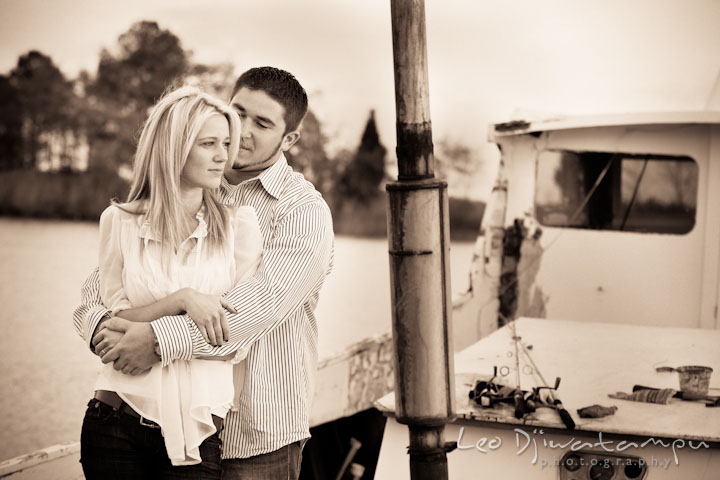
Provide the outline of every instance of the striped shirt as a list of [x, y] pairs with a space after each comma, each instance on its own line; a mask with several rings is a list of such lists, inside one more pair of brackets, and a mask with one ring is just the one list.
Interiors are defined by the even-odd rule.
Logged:
[[[221, 187], [221, 200], [226, 203], [253, 206], [257, 212], [264, 243], [262, 263], [253, 277], [236, 285], [225, 297], [239, 313], [227, 315], [231, 341], [217, 348], [207, 344], [195, 324], [187, 315], [163, 317], [150, 323], [160, 344], [162, 362], [166, 365], [175, 359], [190, 359], [198, 355], [224, 356], [243, 346], [250, 346], [244, 383], [240, 390], [239, 409], [228, 413], [223, 432], [223, 458], [245, 458], [274, 451], [286, 445], [309, 437], [309, 416], [317, 363], [317, 325], [314, 313], [322, 284], [332, 265], [334, 241], [330, 211], [322, 197], [302, 175], [293, 171], [282, 156], [276, 163], [254, 178], [233, 186], [223, 180]], [[100, 321], [108, 312], [99, 299], [97, 269], [83, 284], [80, 305], [74, 313], [74, 327], [91, 347], [91, 336]]]

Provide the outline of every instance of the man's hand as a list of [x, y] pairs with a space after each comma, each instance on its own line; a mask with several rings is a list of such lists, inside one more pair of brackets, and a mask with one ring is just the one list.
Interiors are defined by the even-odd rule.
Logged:
[[155, 335], [149, 323], [143, 322], [132, 322], [118, 317], [114, 317], [107, 321], [102, 332], [108, 337], [108, 330], [122, 333], [122, 335], [114, 346], [101, 356], [103, 364], [113, 362], [115, 370], [121, 371], [126, 374], [137, 375], [148, 370], [161, 359], [154, 352]]

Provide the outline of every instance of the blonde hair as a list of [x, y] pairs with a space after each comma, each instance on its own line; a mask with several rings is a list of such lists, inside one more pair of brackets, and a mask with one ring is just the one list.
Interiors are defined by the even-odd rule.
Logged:
[[[179, 247], [191, 227], [182, 209], [180, 183], [181, 174], [200, 129], [208, 118], [216, 114], [222, 114], [229, 123], [230, 143], [228, 150], [228, 161], [232, 161], [237, 156], [240, 140], [240, 120], [236, 113], [221, 101], [195, 87], [182, 87], [167, 93], [153, 106], [141, 132], [134, 161], [133, 176], [127, 203], [144, 200], [141, 212], [126, 205], [117, 205], [124, 210], [145, 215], [153, 231], [161, 240], [163, 256]], [[222, 246], [226, 240], [227, 225], [229, 221], [227, 211], [217, 198], [217, 189], [203, 189], [203, 200], [206, 210], [205, 216], [208, 232], [206, 241], [211, 249]]]

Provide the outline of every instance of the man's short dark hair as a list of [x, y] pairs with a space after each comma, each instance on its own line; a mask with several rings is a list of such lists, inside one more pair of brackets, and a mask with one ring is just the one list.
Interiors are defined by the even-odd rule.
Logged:
[[286, 126], [285, 133], [296, 130], [306, 114], [308, 107], [307, 95], [304, 89], [293, 75], [286, 71], [277, 68], [264, 66], [250, 69], [241, 74], [236, 81], [232, 93], [231, 98], [235, 96], [241, 88], [247, 88], [251, 90], [259, 90], [264, 92], [283, 106], [285, 111], [284, 118]]

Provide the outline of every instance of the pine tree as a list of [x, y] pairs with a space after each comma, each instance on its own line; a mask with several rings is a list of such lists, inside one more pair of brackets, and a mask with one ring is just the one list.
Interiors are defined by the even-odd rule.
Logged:
[[380, 195], [380, 186], [385, 176], [385, 162], [386, 148], [381, 144], [375, 120], [374, 110], [371, 110], [359, 147], [352, 160], [342, 174], [338, 187], [340, 194], [345, 198], [366, 201]]

